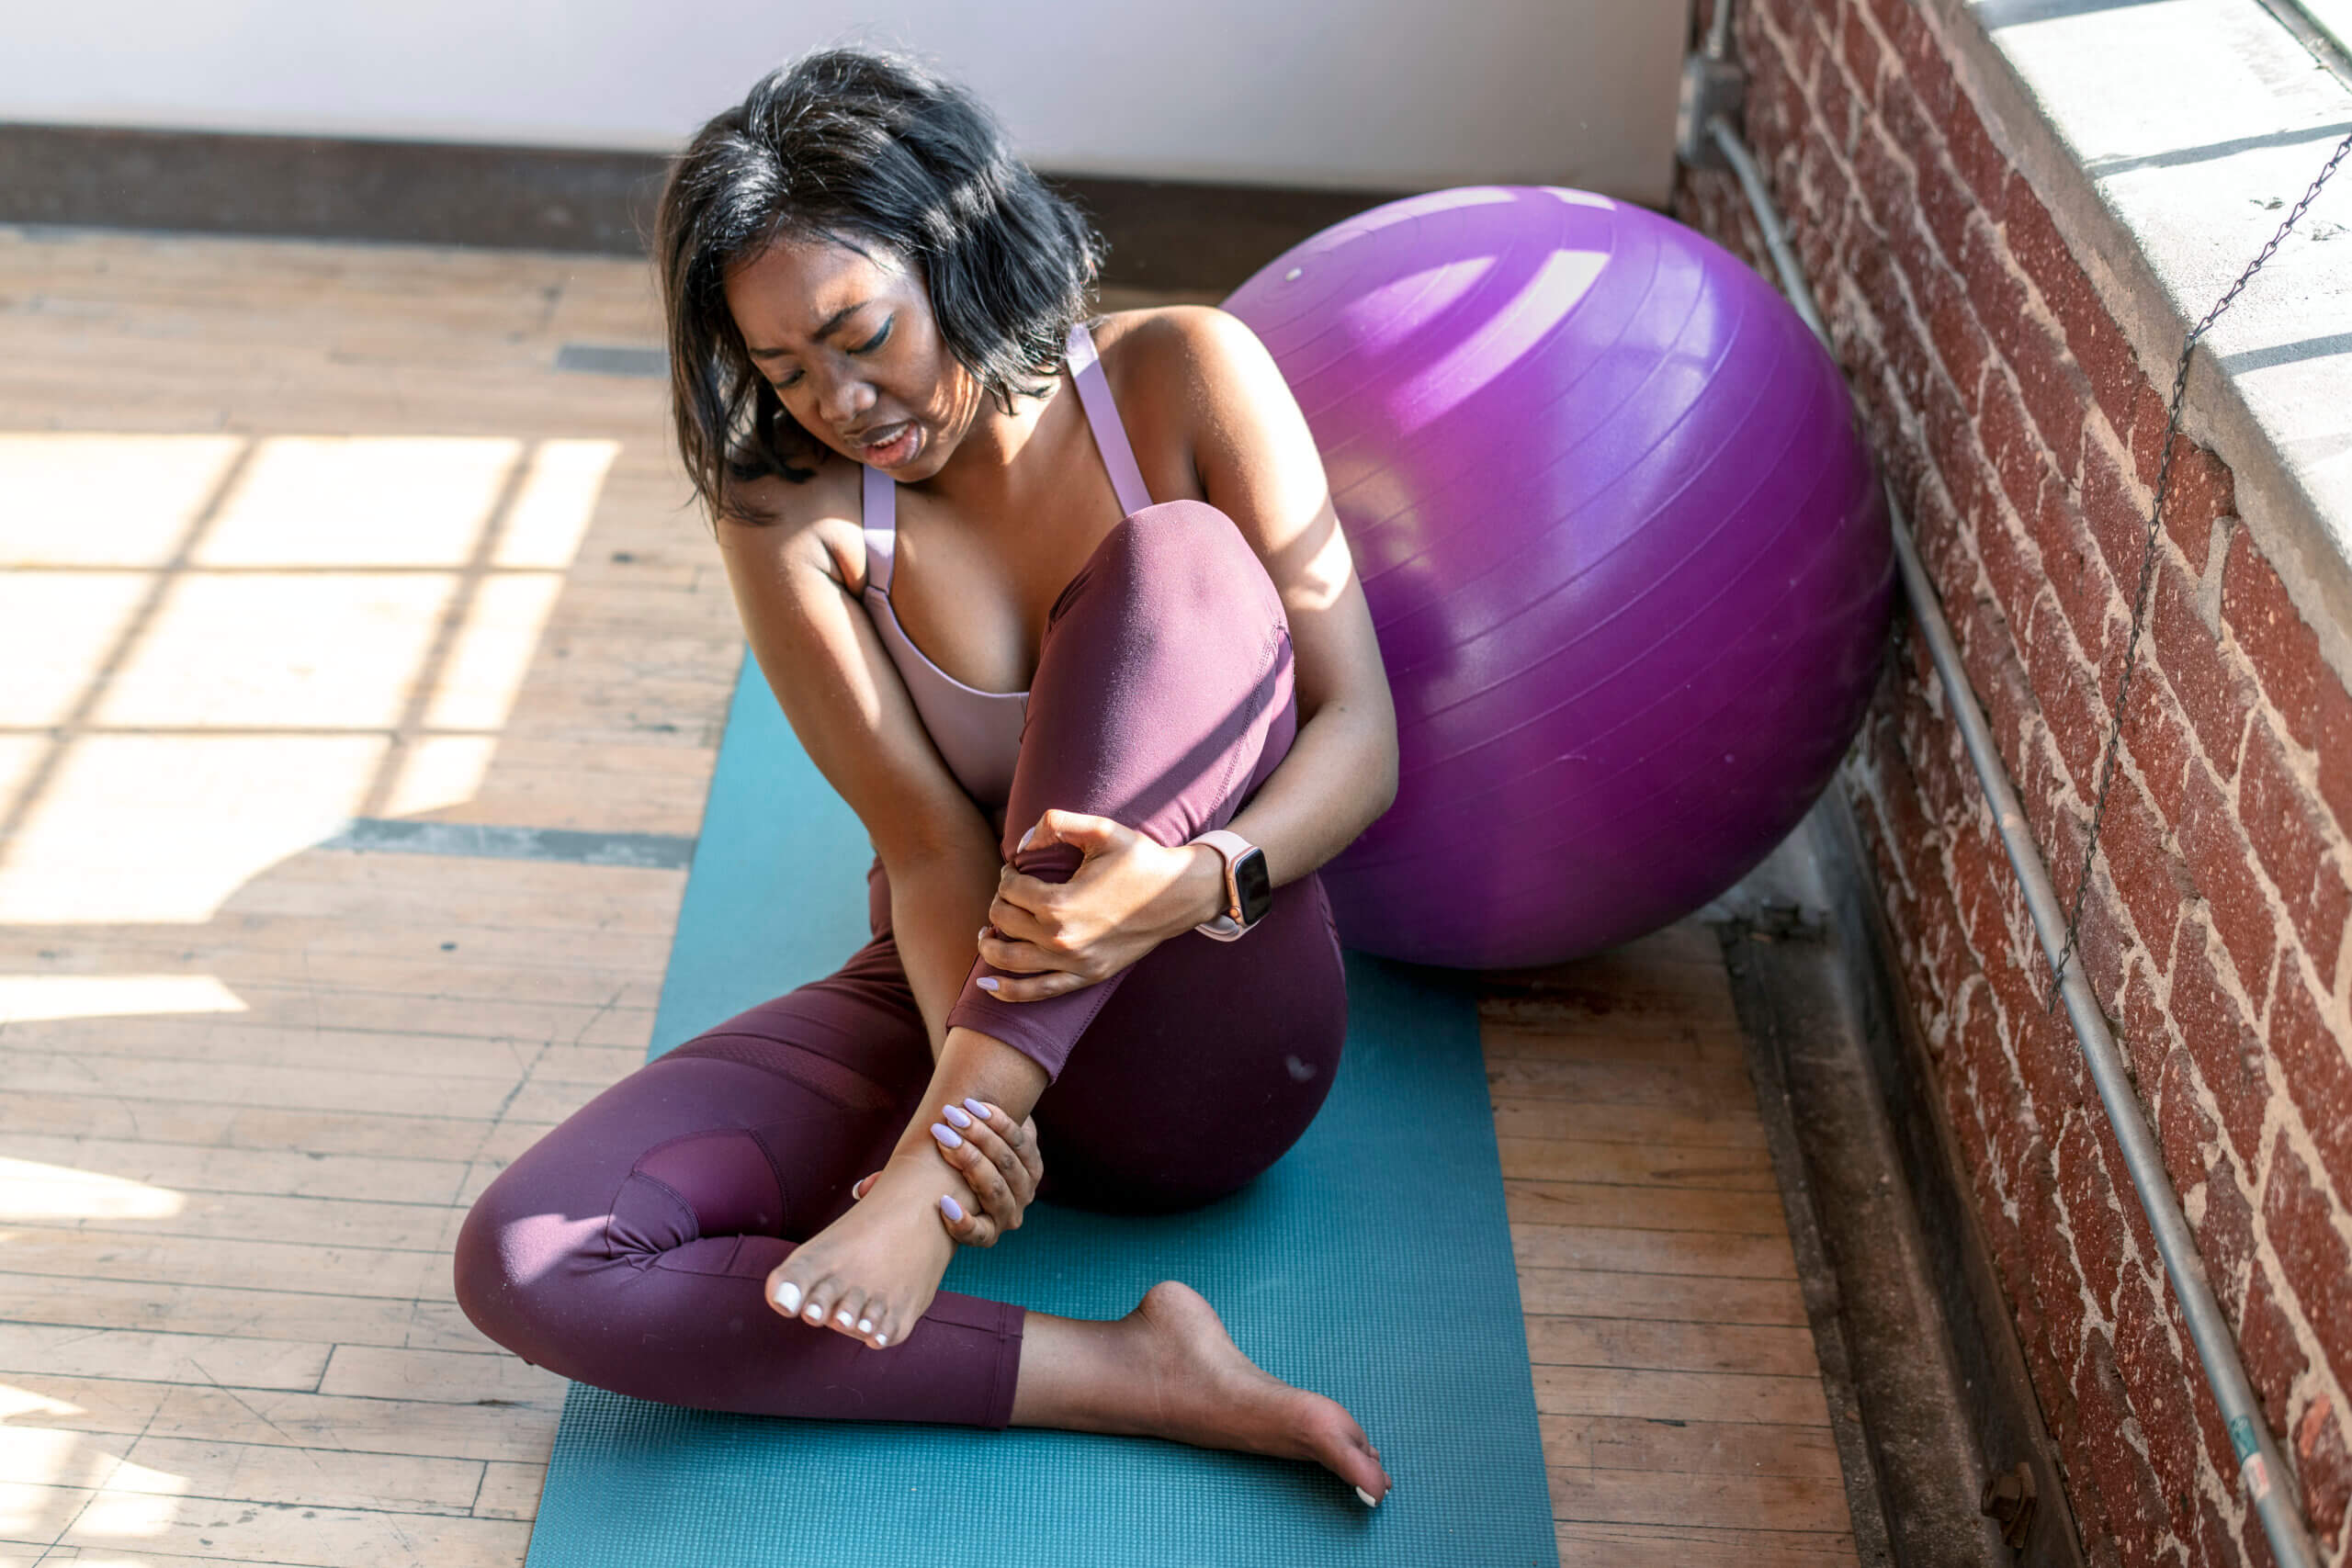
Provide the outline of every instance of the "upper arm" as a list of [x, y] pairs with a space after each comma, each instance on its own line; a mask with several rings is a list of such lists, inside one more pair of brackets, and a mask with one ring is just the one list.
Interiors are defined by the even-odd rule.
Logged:
[[1255, 548], [1281, 594], [1291, 626], [1302, 716], [1308, 716], [1330, 700], [1393, 718], [1392, 704], [1371, 618], [1311, 431], [1271, 355], [1246, 323], [1217, 309], [1195, 307], [1165, 311], [1161, 352], [1170, 356], [1170, 379], [1185, 388], [1193, 460], [1205, 499], [1231, 517]]
[[857, 815], [887, 865], [903, 864], [953, 846], [970, 835], [993, 845], [986, 821], [934, 749], [899, 675], [862, 606], [856, 603], [824, 536], [831, 510], [819, 485], [786, 488], [773, 479], [762, 500], [778, 520], [762, 525], [721, 519], [718, 535], [729, 580], [752, 650], [793, 729], [816, 767]]

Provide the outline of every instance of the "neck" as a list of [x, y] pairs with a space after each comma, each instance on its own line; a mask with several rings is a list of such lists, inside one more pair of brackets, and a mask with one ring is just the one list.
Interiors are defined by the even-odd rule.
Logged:
[[1034, 488], [1054, 465], [1023, 464], [1021, 460], [1042, 435], [1050, 448], [1062, 403], [1076, 403], [1067, 377], [1058, 377], [1045, 397], [1015, 397], [1011, 413], [986, 399], [944, 468], [919, 487], [967, 516], [1001, 515], [1015, 510], [1025, 490]]

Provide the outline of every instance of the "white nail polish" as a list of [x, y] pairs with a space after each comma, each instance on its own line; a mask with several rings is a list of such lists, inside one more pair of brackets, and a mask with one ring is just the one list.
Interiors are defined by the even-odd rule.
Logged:
[[855, 1326], [862, 1333], [871, 1333], [873, 1325], [870, 1319], [860, 1319]]
[[1377, 1507], [1377, 1500], [1374, 1497], [1364, 1489], [1358, 1486], [1355, 1490], [1357, 1497], [1368, 1507]]
[[824, 1320], [821, 1309], [813, 1303], [808, 1305], [804, 1314], [806, 1320], [811, 1323], [820, 1323]]
[[877, 1348], [887, 1345], [888, 1341], [887, 1335], [875, 1335], [875, 1343]]
[[788, 1281], [781, 1281], [776, 1288], [775, 1297], [777, 1305], [786, 1314], [797, 1314], [800, 1305], [801, 1292], [799, 1287]]
[[835, 1314], [837, 1322], [844, 1326], [851, 1326], [854, 1322], [853, 1316], [846, 1309], [842, 1309]]

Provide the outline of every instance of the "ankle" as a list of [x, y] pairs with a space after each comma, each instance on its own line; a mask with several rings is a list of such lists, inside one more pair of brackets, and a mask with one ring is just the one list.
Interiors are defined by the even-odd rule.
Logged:
[[1149, 1366], [1149, 1325], [1133, 1314], [1112, 1320], [1069, 1319], [1033, 1312], [1028, 1316], [1012, 1419], [1014, 1425], [1123, 1435], [1158, 1435], [1156, 1382]]

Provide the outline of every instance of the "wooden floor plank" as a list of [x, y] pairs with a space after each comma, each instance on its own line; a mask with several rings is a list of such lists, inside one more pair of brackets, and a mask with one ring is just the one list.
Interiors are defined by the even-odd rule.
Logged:
[[1537, 1365], [1532, 1369], [1539, 1413], [1572, 1416], [1638, 1416], [1664, 1419], [1826, 1427], [1826, 1404], [1817, 1375], [1805, 1377], [1684, 1372]]
[[483, 1464], [478, 1461], [351, 1452], [342, 1450], [156, 1437], [149, 1433], [129, 1450], [124, 1469], [108, 1479], [110, 1490], [245, 1499], [261, 1503], [435, 1514], [471, 1514], [483, 1480]]
[[338, 1293], [402, 1301], [453, 1298], [447, 1257], [434, 1252], [257, 1240], [226, 1240], [175, 1235], [145, 1235], [97, 1229], [57, 1230], [20, 1226], [0, 1232], [8, 1268], [18, 1275], [129, 1280], [153, 1284], [194, 1284], [316, 1292], [326, 1282]]
[[[263, 1286], [164, 1283], [143, 1279], [119, 1280], [64, 1275], [45, 1276], [0, 1272], [0, 1296], [7, 1300], [10, 1322], [79, 1329], [164, 1329], [178, 1335], [247, 1337], [440, 1350], [481, 1350], [491, 1348], [452, 1300], [362, 1296]], [[74, 1280], [71, 1292], [58, 1288], [63, 1278]]]
[[1645, 1370], [1768, 1373], [1803, 1378], [1816, 1375], [1817, 1369], [1809, 1329], [1789, 1326], [1560, 1316], [1530, 1316], [1525, 1319], [1532, 1363]]
[[1754, 1192], [1778, 1192], [1770, 1161], [1760, 1150], [1675, 1146], [1654, 1148], [1636, 1145], [1502, 1136], [1498, 1139], [1501, 1167], [1506, 1178], [1593, 1184], [1728, 1190]]
[[[520, 1568], [528, 1546], [528, 1523], [376, 1509], [356, 1510], [273, 1503], [259, 1499], [167, 1496], [109, 1489], [92, 1495], [57, 1540], [91, 1555], [124, 1549], [248, 1559], [254, 1562], [332, 1564], [368, 1562], [389, 1568]], [[64, 1512], [62, 1498], [43, 1511], [55, 1517]]]
[[[102, 1228], [114, 1236], [170, 1235], [215, 1241], [258, 1242], [306, 1247], [361, 1246], [385, 1251], [439, 1253], [447, 1249], [462, 1214], [446, 1203], [420, 1203], [252, 1192], [175, 1192], [150, 1189], [164, 1202], [122, 1205], [96, 1219], [47, 1216], [25, 1224], [25, 1234]], [[38, 1201], [45, 1190], [60, 1191], [59, 1208], [72, 1203], [84, 1189], [81, 1184], [13, 1184]]]
[[1493, 1100], [1498, 1135], [1531, 1141], [1564, 1141], [1637, 1144], [1663, 1148], [1687, 1145], [1758, 1150], [1765, 1148], [1762, 1126], [1749, 1103], [1709, 1107], [1700, 1114], [1621, 1104], [1589, 1104], [1555, 1099], [1529, 1100], [1498, 1093]]
[[1516, 1258], [1523, 1269], [1590, 1269], [1619, 1273], [1685, 1275], [1724, 1279], [1795, 1280], [1794, 1252], [1785, 1236], [1729, 1235], [1521, 1224], [1511, 1226]]
[[280, 1444], [349, 1451], [456, 1458], [543, 1467], [551, 1448], [558, 1412], [536, 1403], [463, 1403], [329, 1395], [310, 1393], [164, 1382], [85, 1378], [49, 1372], [0, 1374], [0, 1400], [6, 1400], [9, 1424], [18, 1427], [185, 1438], [193, 1440]]
[[1773, 1531], [1710, 1529], [1682, 1524], [1643, 1525], [1563, 1520], [1555, 1528], [1562, 1568], [1826, 1568], [1856, 1562], [1851, 1537], [1845, 1532]]
[[0, 1132], [150, 1139], [160, 1144], [390, 1156], [413, 1152], [418, 1158], [472, 1160], [507, 1135], [535, 1138], [547, 1125], [527, 1126], [511, 1113], [490, 1125], [477, 1119], [246, 1107], [232, 1101], [191, 1104], [164, 1098], [21, 1091], [0, 1097]]
[[1724, 1475], [1791, 1475], [1834, 1479], [1842, 1475], [1833, 1437], [1826, 1428], [1761, 1424], [1683, 1421], [1644, 1416], [1550, 1416], [1540, 1417], [1546, 1457], [1555, 1467]]
[[1614, 1272], [1582, 1269], [1522, 1268], [1519, 1270], [1522, 1306], [1530, 1314], [1608, 1317], [1789, 1326], [1808, 1323], [1801, 1290], [1795, 1279], [1729, 1280], [1712, 1276]]
[[334, 1347], [286, 1339], [81, 1328], [0, 1322], [0, 1376], [31, 1373], [162, 1381], [186, 1378], [239, 1387], [314, 1390]]
[[1645, 1470], [1552, 1469], [1548, 1473], [1555, 1519], [1588, 1524], [1639, 1524], [1721, 1529], [1730, 1530], [1809, 1530], [1818, 1519], [1845, 1505], [1841, 1478], [1781, 1475], [1731, 1476], [1664, 1472]]
[[606, 1086], [644, 1062], [645, 1052], [633, 1045], [583, 1046], [511, 1038], [447, 1037], [384, 1031], [356, 1031], [243, 1023], [233, 1014], [227, 1020], [182, 1019], [126, 1021], [74, 1031], [42, 1030], [42, 1048], [69, 1051], [78, 1057], [110, 1056], [281, 1069], [343, 1060], [368, 1070], [441, 1079], [467, 1077], [509, 1082], [526, 1069], [547, 1080]]
[[1613, 1226], [1636, 1229], [1726, 1233], [1767, 1236], [1781, 1234], [1785, 1226], [1778, 1192], [1631, 1186], [1620, 1183], [1537, 1180], [1505, 1178], [1506, 1206], [1511, 1223], [1523, 1224]]

